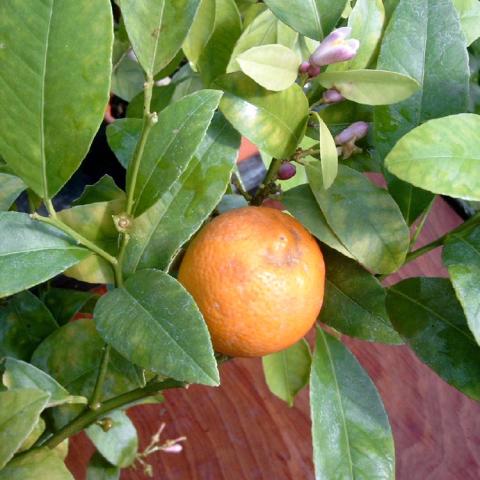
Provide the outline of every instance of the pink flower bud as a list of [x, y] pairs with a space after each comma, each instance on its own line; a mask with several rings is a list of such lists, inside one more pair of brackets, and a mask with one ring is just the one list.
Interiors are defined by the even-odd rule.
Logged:
[[343, 145], [363, 138], [367, 135], [369, 127], [367, 123], [362, 121], [360, 121], [352, 124], [335, 137], [335, 141], [337, 145]]
[[303, 61], [305, 62], [302, 62], [299, 68], [299, 73], [304, 74], [308, 73], [309, 67], [310, 69], [310, 63], [307, 61]]
[[280, 167], [278, 171], [278, 179], [283, 180], [287, 180], [295, 176], [296, 172], [296, 166], [289, 162], [284, 162]]
[[310, 65], [308, 70], [308, 74], [310, 78], [313, 78], [319, 75], [321, 71], [321, 68], [315, 65]]
[[326, 104], [335, 104], [341, 102], [345, 99], [339, 91], [335, 89], [329, 89], [323, 93], [323, 102]]
[[183, 446], [179, 444], [175, 444], [173, 445], [162, 447], [163, 452], [170, 453], [178, 453], [182, 452], [183, 448]]
[[347, 39], [351, 34], [352, 29], [349, 27], [343, 27], [335, 30], [328, 35], [320, 44], [310, 58], [310, 63], [319, 67], [331, 64], [350, 60], [355, 57], [359, 49], [360, 43], [357, 39]]

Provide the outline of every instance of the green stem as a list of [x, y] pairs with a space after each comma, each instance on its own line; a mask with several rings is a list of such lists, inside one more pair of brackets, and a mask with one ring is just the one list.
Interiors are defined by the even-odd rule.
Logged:
[[174, 380], [165, 380], [167, 381], [150, 383], [144, 387], [136, 389], [113, 398], [105, 402], [97, 410], [85, 410], [70, 423], [57, 432], [40, 446], [43, 447], [54, 448], [66, 439], [78, 433], [86, 428], [100, 418], [112, 411], [125, 406], [131, 403], [149, 396], [160, 391], [168, 389], [185, 387], [185, 384]]
[[99, 371], [93, 393], [90, 401], [89, 406], [92, 410], [97, 410], [101, 406], [103, 387], [106, 377], [108, 369], [108, 365], [110, 357], [110, 352], [111, 348], [109, 344], [104, 344], [101, 362]]
[[418, 226], [415, 231], [410, 243], [410, 251], [413, 249], [426, 223], [426, 221], [431, 211], [436, 199], [436, 195], [435, 195], [425, 211], [421, 220]]
[[273, 158], [270, 164], [269, 168], [265, 177], [257, 192], [252, 199], [251, 202], [252, 205], [260, 205], [264, 199], [271, 183], [277, 179], [278, 171], [283, 161], [282, 159]]
[[236, 188], [238, 191], [245, 199], [248, 202], [252, 200], [252, 196], [244, 189], [237, 175], [234, 173], [232, 176], [232, 183]]
[[30, 215], [32, 219], [51, 225], [61, 230], [79, 243], [86, 247], [103, 258], [115, 267], [117, 263], [117, 259], [91, 241], [87, 239], [81, 235], [75, 230], [70, 227], [61, 221], [57, 216], [50, 213], [51, 217], [45, 217], [40, 215], [36, 213]]
[[154, 81], [152, 76], [148, 76], [145, 83], [144, 94], [144, 108], [143, 125], [140, 139], [136, 147], [130, 168], [132, 173], [129, 177], [129, 183], [127, 187], [127, 203], [126, 210], [128, 215], [132, 214], [134, 203], [134, 194], [139, 170], [145, 147], [151, 130], [158, 120], [156, 113], [152, 114], [151, 111], [151, 103]]

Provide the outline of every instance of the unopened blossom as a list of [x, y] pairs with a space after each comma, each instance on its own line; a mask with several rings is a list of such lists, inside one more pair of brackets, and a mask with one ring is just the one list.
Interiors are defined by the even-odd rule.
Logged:
[[329, 89], [324, 92], [322, 98], [324, 103], [327, 104], [333, 104], [341, 102], [346, 99], [343, 96], [338, 90], [334, 89]]
[[323, 40], [309, 59], [310, 64], [319, 67], [350, 60], [356, 56], [360, 45], [360, 42], [356, 39], [347, 38], [351, 35], [352, 30], [351, 27], [343, 27], [337, 29], [332, 32]]
[[352, 124], [335, 137], [335, 141], [337, 145], [343, 145], [363, 138], [367, 135], [369, 127], [367, 122], [360, 121]]

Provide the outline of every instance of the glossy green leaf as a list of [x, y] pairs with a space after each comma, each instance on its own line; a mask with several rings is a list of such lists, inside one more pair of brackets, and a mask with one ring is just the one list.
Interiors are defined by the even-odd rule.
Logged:
[[328, 89], [333, 88], [337, 89], [345, 98], [361, 104], [370, 105], [386, 105], [400, 102], [408, 98], [420, 88], [419, 84], [415, 79], [403, 74], [381, 70], [351, 70], [343, 72], [326, 72], [319, 75], [318, 81], [322, 86]]
[[392, 286], [387, 292], [387, 309], [393, 324], [396, 329], [418, 356], [425, 363], [447, 382], [473, 399], [480, 400], [480, 349], [469, 329], [462, 308], [448, 279], [438, 278], [411, 278]]
[[466, 316], [468, 324], [478, 343], [480, 344], [480, 232], [480, 228], [477, 227], [458, 234], [456, 233], [449, 235], [443, 249], [443, 262], [447, 266], [451, 280], [457, 296], [462, 306]]
[[200, 74], [192, 70], [189, 64], [185, 64], [175, 74], [172, 78], [172, 82], [175, 86], [175, 90], [172, 97], [171, 102], [179, 100], [186, 96], [196, 92], [204, 88], [204, 85], [201, 79]]
[[220, 114], [216, 114], [203, 140], [183, 175], [172, 183], [157, 203], [136, 219], [127, 248], [125, 260], [125, 272], [131, 273], [140, 268], [151, 268], [166, 269], [181, 246], [195, 233], [218, 203], [226, 189], [237, 157], [240, 144], [240, 136]]
[[402, 340], [391, 324], [386, 310], [385, 301], [386, 296], [385, 291], [378, 280], [356, 262], [324, 247], [323, 251], [326, 267], [326, 281], [324, 303], [319, 317], [319, 321], [328, 325], [346, 335], [374, 342], [392, 344], [402, 344]]
[[223, 76], [217, 80], [216, 86], [225, 92], [219, 107], [227, 119], [237, 130], [260, 148], [275, 157], [286, 158], [294, 152], [303, 137], [308, 116], [308, 102], [301, 88], [297, 85], [293, 85], [288, 89], [281, 92], [271, 92], [264, 89], [242, 73], [238, 72]]
[[0, 148], [4, 158], [17, 175], [40, 196], [53, 197], [76, 170], [86, 154], [102, 120], [109, 96], [113, 31], [111, 6], [109, 0], [47, 1], [28, 0], [22, 1], [8, 0], [3, 2], [0, 11], [0, 32], [1, 37], [0, 62]]
[[27, 187], [23, 181], [19, 177], [5, 173], [0, 173], [0, 211], [8, 210], [18, 197]]
[[94, 424], [87, 428], [86, 432], [88, 436], [102, 456], [110, 463], [119, 467], [124, 468], [128, 467], [134, 462], [138, 448], [138, 439], [137, 432], [135, 427], [129, 418], [124, 412], [118, 410], [108, 414], [108, 418], [112, 421], [112, 427], [106, 432], [98, 425]]
[[99, 300], [95, 309], [95, 318], [97, 329], [104, 339], [132, 362], [156, 373], [190, 383], [201, 383], [209, 385], [218, 385], [219, 377], [216, 363], [207, 329], [200, 313], [192, 298], [174, 278], [158, 270], [142, 270], [128, 278], [124, 287], [113, 290]]
[[[401, 137], [417, 126], [428, 120], [466, 111], [468, 102], [468, 80], [469, 76], [468, 57], [460, 25], [454, 8], [450, 0], [403, 0], [396, 9], [386, 30], [377, 64], [377, 68], [399, 72], [415, 79], [421, 84], [421, 89], [408, 99], [396, 105], [377, 107], [375, 111], [375, 140], [377, 155], [383, 160]], [[400, 180], [387, 177], [390, 192], [399, 205], [408, 224], [412, 223], [430, 203], [432, 195]], [[405, 38], [416, 38], [415, 42], [405, 42]]]
[[215, 24], [215, 20], [216, 0], [201, 0], [201, 3], [190, 30], [183, 44], [183, 50], [187, 59], [195, 65], [200, 57], [203, 50], [206, 46], [213, 32]]
[[136, 146], [140, 138], [143, 122], [140, 118], [127, 118], [123, 119], [120, 119], [109, 125], [106, 130], [107, 141], [110, 147], [123, 167], [127, 168], [130, 161], [133, 157]]
[[89, 303], [94, 301], [98, 295], [90, 291], [84, 291], [71, 289], [57, 288], [50, 288], [43, 297], [45, 304], [52, 314], [59, 325], [63, 325], [67, 323]]
[[[60, 211], [56, 214], [61, 220], [79, 233], [84, 237], [98, 245], [110, 254], [115, 255], [118, 249], [118, 232], [116, 228], [112, 217], [123, 212], [125, 208], [125, 198], [108, 202], [102, 202], [76, 206], [71, 208]], [[107, 261], [96, 254], [92, 254], [90, 257], [65, 271], [64, 274], [78, 280], [90, 283], [113, 283], [113, 270], [111, 266]]]
[[362, 174], [344, 165], [339, 165], [339, 171], [336, 180], [328, 190], [324, 190], [321, 170], [310, 163], [307, 167], [307, 174], [311, 188], [328, 224], [340, 241], [359, 262], [369, 269], [377, 273], [391, 273], [395, 271], [403, 264], [409, 245], [409, 230], [397, 205], [386, 191], [377, 187]]
[[266, 382], [271, 392], [284, 401], [290, 406], [293, 406], [295, 397], [308, 383], [310, 373], [311, 357], [310, 349], [306, 341], [303, 339], [292, 346], [285, 350], [270, 355], [264, 356], [262, 360], [264, 373]]
[[347, 0], [336, 0], [334, 3], [329, 0], [265, 0], [265, 2], [272, 11], [284, 22], [295, 30], [313, 39], [320, 40], [329, 33], [336, 25], [342, 14], [347, 3]]
[[33, 446], [43, 433], [46, 428], [46, 424], [43, 418], [39, 417], [38, 421], [35, 425], [29, 436], [25, 439], [20, 448], [17, 452], [22, 452], [28, 450]]
[[[171, 102], [177, 86], [173, 83], [170, 84], [163, 86], [154, 87], [152, 92], [151, 107], [151, 111], [159, 113]], [[127, 108], [127, 117], [132, 118], [143, 118], [144, 112], [144, 93], [142, 92], [133, 98]], [[107, 135], [110, 128], [114, 130], [112, 126], [119, 122], [118, 120], [107, 128]]]
[[18, 389], [37, 389], [51, 394], [45, 407], [51, 407], [67, 403], [87, 404], [87, 400], [85, 397], [69, 395], [71, 394], [55, 380], [43, 371], [32, 365], [26, 362], [7, 357], [4, 364], [4, 371], [2, 379], [3, 383], [9, 390]]
[[[158, 124], [153, 127], [147, 141], [134, 187], [134, 214], [138, 216], [157, 202], [166, 191], [169, 185], [183, 173], [203, 138], [212, 119], [214, 112], [218, 106], [222, 93], [216, 90], [201, 90], [182, 99], [172, 104], [161, 112], [158, 117]], [[130, 184], [131, 171], [130, 168], [127, 172], [127, 184]]]
[[260, 85], [265, 88], [272, 91], [281, 91], [290, 87], [295, 81], [298, 75], [298, 70], [300, 63], [300, 59], [294, 51], [282, 45], [275, 44], [252, 47], [252, 48], [235, 57], [242, 71]]
[[46, 406], [49, 399], [49, 394], [40, 390], [34, 389], [19, 389], [17, 390], [0, 392], [0, 471], [22, 445], [34, 428], [38, 421], [40, 414]]
[[462, 28], [466, 38], [467, 45], [471, 45], [474, 41], [480, 37], [480, 2], [477, 0], [452, 0], [455, 7], [459, 15]]
[[338, 172], [338, 155], [335, 140], [326, 124], [318, 114], [315, 115], [319, 125], [320, 156], [323, 184], [324, 188], [328, 189], [334, 182]]
[[289, 27], [284, 24], [277, 19], [270, 10], [266, 10], [257, 17], [242, 33], [236, 44], [231, 56], [227, 69], [227, 74], [241, 69], [236, 59], [240, 55], [253, 47], [271, 44], [279, 44], [289, 48], [294, 47], [298, 37], [297, 33]]
[[46, 449], [34, 450], [23, 456], [16, 458], [9, 463], [4, 469], [0, 471], [0, 480], [37, 480], [41, 479], [56, 480], [74, 480], [74, 478], [54, 450]]
[[340, 71], [362, 69], [368, 66], [377, 49], [383, 30], [385, 18], [385, 9], [382, 0], [357, 0], [348, 20], [348, 26], [352, 29], [351, 38], [359, 39], [360, 45], [357, 54], [353, 59], [347, 62], [342, 62], [330, 65], [327, 71]]
[[[93, 320], [89, 319], [82, 319], [65, 325], [58, 329], [39, 345], [32, 357], [32, 364], [49, 374], [73, 395], [79, 395], [89, 398], [93, 392], [104, 347], [104, 343], [95, 328]], [[104, 385], [103, 394], [104, 398], [110, 398], [114, 396], [144, 385], [144, 379], [139, 369], [120, 356], [116, 351], [111, 351], [106, 380]], [[78, 413], [81, 408], [74, 406], [63, 406], [55, 409], [55, 423], [58, 428]]]
[[240, 36], [242, 27], [240, 14], [234, 0], [216, 0], [215, 21], [213, 32], [197, 63], [198, 68], [205, 85], [209, 86], [213, 80], [226, 72], [235, 44]]
[[31, 219], [27, 214], [11, 212], [2, 212], [0, 216], [0, 271], [10, 273], [0, 275], [0, 298], [4, 297], [29, 288], [45, 281], [62, 272], [90, 255], [89, 251], [79, 246], [71, 239], [56, 229]]
[[340, 341], [318, 329], [317, 334], [316, 348], [313, 359], [310, 382], [310, 396], [315, 473], [317, 479], [393, 480], [395, 476], [394, 443], [389, 421], [380, 397], [373, 383], [356, 359]]
[[14, 296], [13, 296], [5, 306], [0, 306], [0, 358], [6, 356], [10, 356], [24, 360], [29, 360], [36, 347], [50, 334], [58, 328], [58, 325], [50, 312], [42, 302], [34, 295], [28, 291], [24, 291]]
[[121, 0], [120, 5], [127, 32], [138, 60], [147, 74], [153, 76], [170, 63], [177, 53], [187, 35], [200, 4], [200, 0], [175, 0], [174, 2], [166, 0], [144, 0], [140, 3], [136, 0]]
[[120, 468], [115, 466], [111, 464], [97, 452], [91, 457], [91, 458], [87, 468], [87, 480], [119, 480], [120, 476]]
[[102, 202], [107, 202], [117, 200], [125, 200], [125, 193], [116, 184], [112, 177], [108, 175], [104, 175], [94, 184], [86, 186], [81, 196], [71, 204], [72, 206], [83, 205]]
[[309, 186], [305, 184], [293, 188], [286, 192], [282, 196], [282, 202], [287, 208], [290, 213], [295, 217], [317, 238], [322, 242], [346, 256], [352, 256], [338, 238], [329, 226]]
[[478, 133], [480, 126], [480, 116], [472, 114], [460, 114], [429, 121], [405, 135], [395, 146], [385, 160], [385, 165], [390, 172], [401, 179], [421, 188], [432, 192], [470, 200], [480, 200], [480, 139]]

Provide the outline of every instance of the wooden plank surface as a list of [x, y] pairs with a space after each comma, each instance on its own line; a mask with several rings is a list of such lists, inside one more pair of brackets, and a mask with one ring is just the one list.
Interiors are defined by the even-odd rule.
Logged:
[[[217, 389], [195, 386], [186, 390], [169, 392], [164, 405], [135, 407], [129, 413], [139, 430], [143, 449], [162, 422], [166, 422], [165, 439], [184, 435], [189, 437], [181, 454], [156, 454], [150, 458], [157, 480], [313, 480], [308, 393], [304, 390], [298, 398], [294, 408], [290, 408], [269, 394], [263, 380], [260, 359], [238, 359], [221, 367], [222, 386]], [[480, 404], [468, 399], [440, 379], [416, 358], [407, 347], [392, 347], [345, 339], [348, 345], [372, 377], [382, 396], [393, 428], [397, 453], [397, 480], [478, 480], [480, 476]], [[438, 200], [418, 245], [426, 244], [462, 222], [443, 200]], [[94, 449], [83, 434], [72, 440], [67, 463], [77, 480], [85, 479], [85, 466]], [[403, 268], [399, 277], [419, 276], [445, 276], [438, 249]], [[141, 471], [129, 469], [122, 473], [122, 480], [138, 480], [146, 478]]]

